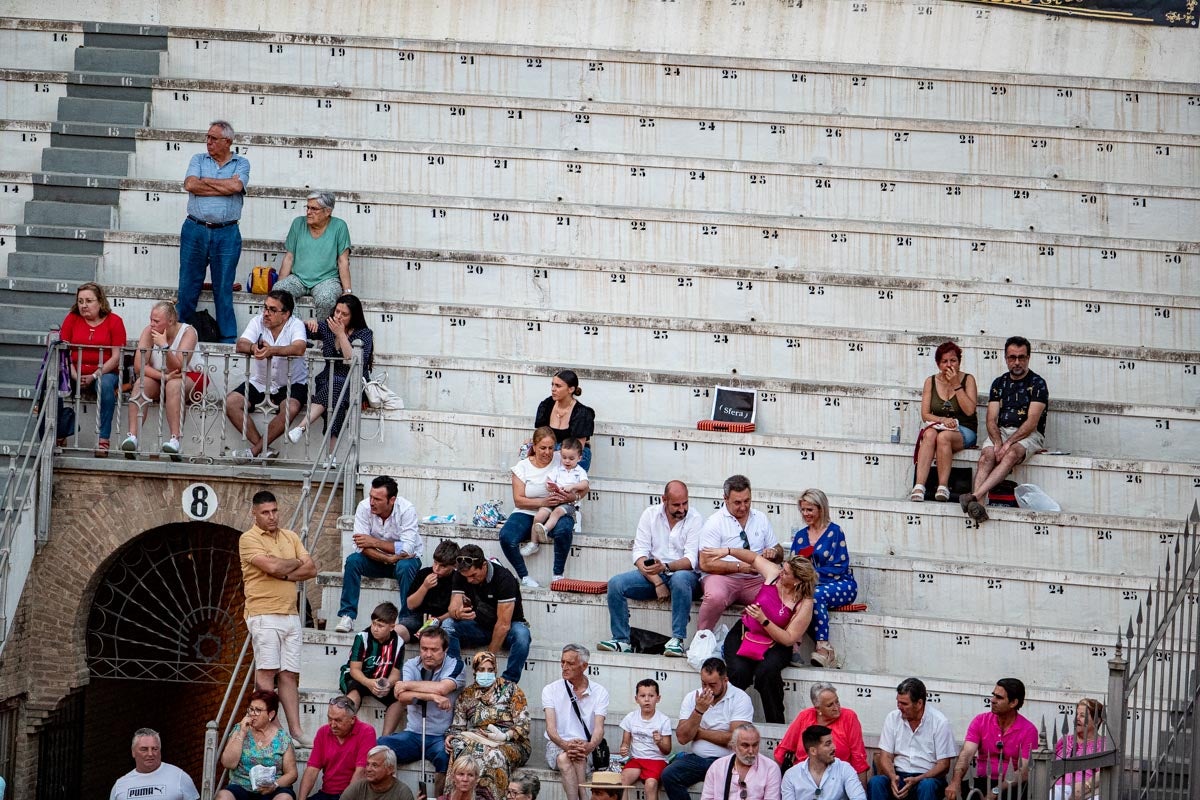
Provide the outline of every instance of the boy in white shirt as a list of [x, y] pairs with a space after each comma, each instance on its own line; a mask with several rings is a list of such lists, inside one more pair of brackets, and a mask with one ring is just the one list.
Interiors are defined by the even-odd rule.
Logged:
[[[547, 474], [546, 485], [549, 492], [562, 491], [574, 491], [581, 495], [589, 490], [589, 486], [587, 473], [579, 464], [583, 451], [583, 444], [577, 438], [568, 438], [562, 442], [559, 453], [560, 461]], [[551, 530], [568, 513], [573, 520], [578, 509], [578, 504], [565, 503], [552, 509], [543, 507], [536, 511], [532, 528], [532, 541], [541, 544], [550, 543], [546, 531]]]
[[657, 709], [660, 696], [658, 683], [650, 678], [637, 682], [635, 699], [639, 708], [628, 713], [620, 724], [623, 734], [620, 755], [629, 759], [625, 764], [621, 774], [622, 785], [632, 786], [640, 779], [644, 781], [646, 800], [657, 800], [659, 779], [667, 764], [665, 757], [672, 752], [671, 719]]

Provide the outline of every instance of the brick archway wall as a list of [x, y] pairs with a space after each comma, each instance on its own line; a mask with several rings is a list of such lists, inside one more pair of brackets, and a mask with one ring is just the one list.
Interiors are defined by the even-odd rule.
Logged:
[[[271, 489], [279, 499], [281, 508], [289, 516], [301, 496], [301, 482], [274, 483], [231, 476], [177, 477], [63, 469], [56, 471], [49, 539], [35, 559], [13, 621], [13, 628], [0, 665], [0, 699], [22, 698], [23, 706], [15, 769], [9, 784], [19, 794], [31, 792], [36, 784], [37, 730], [50, 711], [73, 689], [89, 684], [86, 634], [94, 596], [114, 558], [143, 533], [162, 527], [188, 522], [180, 503], [186, 486], [200, 480], [215, 489], [219, 508], [207, 523], [237, 532], [250, 527], [250, 498], [261, 489]], [[130, 703], [129, 697], [142, 697], [133, 710], [163, 706], [180, 707], [204, 696], [205, 692], [180, 683], [178, 690], [143, 681], [133, 694], [87, 687], [96, 716], [85, 713], [87, 720], [99, 719]], [[316, 556], [319, 564], [330, 563], [340, 548], [332, 517]], [[128, 755], [128, 732], [111, 724], [103, 733], [125, 754], [116, 775], [133, 767]], [[188, 754], [192, 745], [163, 739], [168, 761]], [[94, 750], [89, 756], [107, 762], [111, 756]], [[189, 722], [202, 737], [203, 719]], [[126, 724], [155, 726], [155, 721]], [[204, 702], [193, 710], [202, 715]], [[92, 771], [83, 763], [85, 776]]]

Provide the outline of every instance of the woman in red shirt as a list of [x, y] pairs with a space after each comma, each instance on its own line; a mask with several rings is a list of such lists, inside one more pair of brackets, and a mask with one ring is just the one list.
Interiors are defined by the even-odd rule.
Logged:
[[[77, 290], [75, 302], [62, 323], [60, 337], [62, 341], [75, 346], [69, 350], [72, 381], [83, 393], [96, 395], [100, 406], [100, 421], [96, 457], [107, 457], [110, 446], [110, 439], [122, 350], [126, 343], [126, 332], [122, 319], [112, 311], [102, 287], [93, 282], [83, 283]], [[74, 434], [74, 418], [68, 415], [59, 432], [59, 444], [65, 444], [65, 438]]]
[[837, 690], [830, 683], [818, 682], [811, 687], [810, 694], [813, 706], [800, 712], [790, 726], [774, 752], [774, 758], [782, 767], [787, 756], [791, 756], [795, 764], [807, 759], [807, 754], [801, 742], [803, 731], [812, 725], [818, 724], [831, 728], [836, 757], [849, 763], [861, 780], [865, 782], [868, 769], [868, 764], [861, 725], [854, 711], [840, 706]]

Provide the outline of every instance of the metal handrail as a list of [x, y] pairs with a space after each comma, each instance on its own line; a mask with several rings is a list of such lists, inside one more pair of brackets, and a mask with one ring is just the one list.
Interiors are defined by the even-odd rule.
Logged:
[[[341, 490], [343, 515], [351, 512], [354, 504], [354, 481], [358, 473], [359, 433], [361, 422], [361, 403], [354, 401], [348, 403], [346, 420], [331, 461], [327, 456], [333, 425], [327, 425], [310, 468], [306, 471], [299, 501], [294, 508], [287, 527], [298, 532], [307, 550], [314, 553], [335, 497]], [[255, 671], [252, 657], [246, 662], [251, 651], [249, 634], [243, 640], [238, 658], [215, 719], [206, 724], [201, 800], [211, 800], [228, 775], [228, 770], [219, 766], [219, 755], [227, 744], [237, 717], [237, 710]], [[337, 397], [326, 410], [327, 414], [336, 414], [343, 401], [361, 396], [364, 366], [361, 343], [354, 342], [349, 374]], [[305, 582], [298, 582], [298, 605], [303, 625], [307, 608]], [[234, 688], [245, 662], [247, 667], [236, 694]], [[312, 521], [323, 499], [324, 503], [314, 526]]]

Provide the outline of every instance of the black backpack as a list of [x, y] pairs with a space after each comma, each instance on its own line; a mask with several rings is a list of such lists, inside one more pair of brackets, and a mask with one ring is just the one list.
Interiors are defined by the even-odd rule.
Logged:
[[198, 342], [218, 343], [223, 341], [223, 337], [217, 323], [206, 309], [196, 310], [187, 322], [196, 329]]

